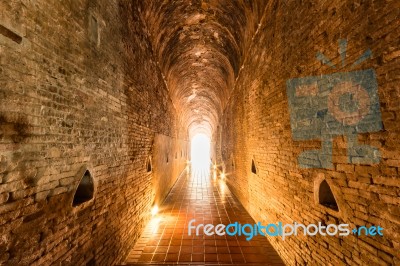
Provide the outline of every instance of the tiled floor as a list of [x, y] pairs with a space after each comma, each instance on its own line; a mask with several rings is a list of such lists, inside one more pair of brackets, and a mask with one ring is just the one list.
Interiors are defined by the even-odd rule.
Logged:
[[190, 220], [195, 219], [194, 225], [209, 223], [216, 225], [221, 223], [225, 225], [236, 222], [254, 224], [254, 221], [239, 202], [229, 190], [222, 179], [216, 176], [217, 174], [206, 169], [194, 169], [190, 173], [186, 172], [182, 174], [161, 207], [159, 212], [151, 221], [127, 258], [126, 264], [155, 264], [212, 265], [239, 265], [244, 264], [249, 265], [284, 265], [280, 258], [265, 237], [256, 236], [250, 241], [246, 241], [245, 236], [220, 236], [216, 235], [206, 236], [201, 229], [198, 236], [193, 235], [196, 230], [192, 230], [192, 235], [188, 235], [188, 224]]

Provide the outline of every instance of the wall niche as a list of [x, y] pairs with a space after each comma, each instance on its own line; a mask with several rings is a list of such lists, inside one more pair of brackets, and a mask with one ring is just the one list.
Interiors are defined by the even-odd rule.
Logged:
[[78, 206], [93, 199], [94, 195], [94, 181], [92, 175], [89, 170], [86, 169], [83, 174], [77, 187], [74, 194], [72, 205], [74, 207]]

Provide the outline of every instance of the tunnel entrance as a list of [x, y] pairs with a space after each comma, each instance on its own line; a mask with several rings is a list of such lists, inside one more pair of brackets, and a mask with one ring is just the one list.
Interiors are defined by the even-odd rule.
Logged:
[[197, 168], [209, 168], [211, 163], [210, 154], [211, 139], [206, 135], [204, 134], [197, 134], [192, 138], [191, 143], [191, 161], [192, 167]]

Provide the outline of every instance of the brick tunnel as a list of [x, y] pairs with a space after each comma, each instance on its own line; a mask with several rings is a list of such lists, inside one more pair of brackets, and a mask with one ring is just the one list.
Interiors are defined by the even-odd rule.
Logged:
[[295, 0], [163, 0], [100, 0], [32, 1], [0, 1], [0, 265], [400, 265], [400, 41], [400, 6], [398, 1], [383, 0], [329, 1]]

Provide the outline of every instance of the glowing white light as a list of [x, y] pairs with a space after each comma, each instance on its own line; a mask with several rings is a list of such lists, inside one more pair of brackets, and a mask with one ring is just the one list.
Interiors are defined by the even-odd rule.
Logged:
[[191, 158], [192, 166], [195, 168], [207, 168], [209, 169], [211, 161], [210, 160], [210, 138], [207, 136], [203, 134], [197, 134], [192, 138], [191, 143]]
[[213, 179], [216, 180], [217, 176], [217, 172], [215, 171], [213, 171]]
[[226, 177], [226, 175], [223, 171], [220, 175], [221, 180], [222, 179], [225, 179]]
[[157, 231], [158, 231], [161, 219], [162, 218], [154, 218], [150, 221], [150, 225], [151, 231], [153, 234], [157, 233]]
[[152, 216], [155, 216], [158, 212], [158, 206], [156, 205], [154, 205], [151, 211]]

